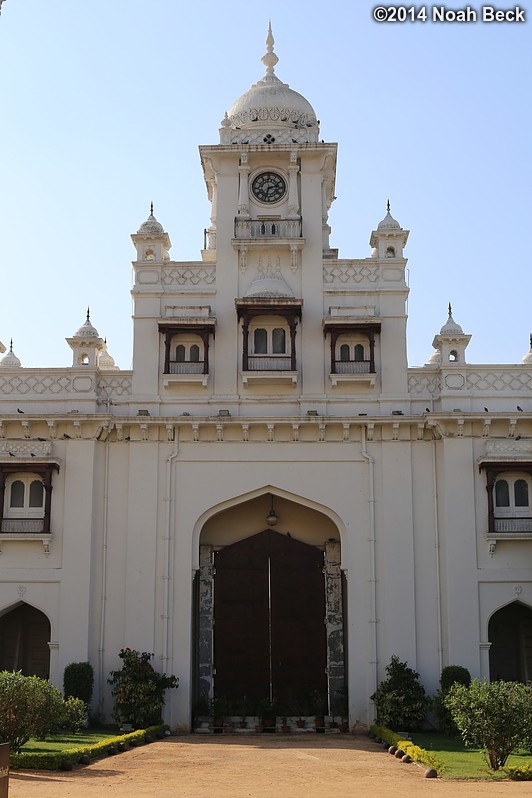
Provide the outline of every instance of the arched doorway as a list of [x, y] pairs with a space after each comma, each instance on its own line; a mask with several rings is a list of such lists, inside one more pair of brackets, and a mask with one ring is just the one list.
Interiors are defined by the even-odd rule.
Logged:
[[490, 675], [490, 680], [518, 681], [526, 683], [532, 680], [532, 610], [519, 602], [513, 602], [494, 613], [489, 622], [488, 631], [488, 639], [491, 644], [489, 653]]
[[[250, 706], [267, 698], [279, 702], [279, 714], [323, 714], [323, 710], [305, 711], [309, 704], [316, 704], [318, 697], [331, 714], [344, 716], [346, 700], [344, 646], [344, 601], [346, 585], [340, 567], [340, 540], [338, 528], [332, 519], [319, 510], [285, 496], [264, 492], [211, 515], [200, 532], [199, 567], [195, 580], [195, 656], [193, 702], [204, 705], [203, 699], [222, 696], [237, 705], [245, 700]], [[265, 521], [276, 528], [265, 529]], [[270, 522], [275, 500], [274, 521]]]
[[0, 670], [21, 671], [25, 675], [35, 675], [45, 679], [49, 679], [50, 659], [49, 643], [50, 639], [50, 623], [47, 617], [39, 610], [25, 603], [22, 603], [0, 617]]

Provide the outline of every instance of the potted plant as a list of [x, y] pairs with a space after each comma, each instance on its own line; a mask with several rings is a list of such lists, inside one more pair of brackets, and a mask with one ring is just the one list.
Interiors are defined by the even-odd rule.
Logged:
[[231, 713], [231, 706], [227, 697], [222, 695], [223, 696], [215, 696], [212, 702], [213, 725], [215, 730], [223, 730], [225, 719], [229, 717]]

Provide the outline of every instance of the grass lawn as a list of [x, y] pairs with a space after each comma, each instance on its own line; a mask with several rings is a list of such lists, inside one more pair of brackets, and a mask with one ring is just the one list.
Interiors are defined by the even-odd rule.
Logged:
[[[444, 779], [493, 779], [508, 778], [503, 771], [492, 772], [488, 768], [482, 749], [466, 747], [460, 738], [455, 738], [435, 733], [413, 733], [412, 738], [414, 743], [427, 750], [434, 752], [445, 764], [445, 770], [442, 775]], [[528, 765], [532, 766], [532, 755], [524, 752], [511, 755], [506, 764], [507, 766]]]
[[117, 736], [120, 732], [118, 730], [100, 729], [88, 730], [88, 729], [76, 734], [66, 732], [55, 735], [50, 735], [43, 740], [39, 740], [32, 738], [22, 747], [21, 752], [29, 752], [36, 753], [60, 751], [67, 749], [93, 745], [103, 740]]

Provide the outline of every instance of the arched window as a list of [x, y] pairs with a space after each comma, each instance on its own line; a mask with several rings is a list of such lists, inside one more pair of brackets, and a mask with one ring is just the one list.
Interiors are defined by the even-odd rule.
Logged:
[[285, 354], [286, 350], [286, 334], [284, 328], [274, 328], [272, 332], [272, 349], [274, 354]]
[[510, 507], [510, 497], [508, 483], [505, 479], [499, 479], [495, 484], [495, 503], [496, 507]]
[[364, 346], [361, 344], [356, 344], [354, 348], [354, 360], [357, 361], [361, 361], [365, 360], [364, 353]]
[[529, 507], [529, 495], [528, 486], [527, 482], [523, 479], [516, 479], [514, 486], [514, 499], [516, 507]]
[[340, 359], [342, 362], [346, 362], [350, 360], [350, 348], [348, 344], [342, 344], [340, 347]]
[[386, 258], [395, 258], [395, 248], [391, 246], [388, 246], [386, 250]]
[[24, 508], [25, 484], [20, 480], [18, 479], [13, 482], [11, 486], [10, 499], [9, 508]]
[[185, 360], [185, 347], [183, 344], [179, 344], [176, 348], [176, 358], [175, 358], [177, 362], [184, 362]]
[[268, 343], [268, 339], [267, 330], [263, 328], [258, 328], [254, 330], [253, 340], [254, 342], [254, 354], [267, 354]]
[[42, 508], [44, 503], [44, 488], [43, 484], [41, 480], [34, 479], [30, 484], [29, 497], [29, 508]]
[[190, 348], [190, 362], [199, 362], [200, 356], [200, 350], [198, 345], [196, 344], [192, 344]]

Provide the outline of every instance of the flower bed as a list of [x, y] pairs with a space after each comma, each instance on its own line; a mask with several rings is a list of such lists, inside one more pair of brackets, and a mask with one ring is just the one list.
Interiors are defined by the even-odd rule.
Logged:
[[398, 734], [384, 727], [374, 725], [370, 727], [370, 732], [384, 741], [404, 751], [412, 760], [435, 770], [439, 773], [443, 773], [444, 767], [443, 762], [431, 752], [424, 749], [403, 738]]

